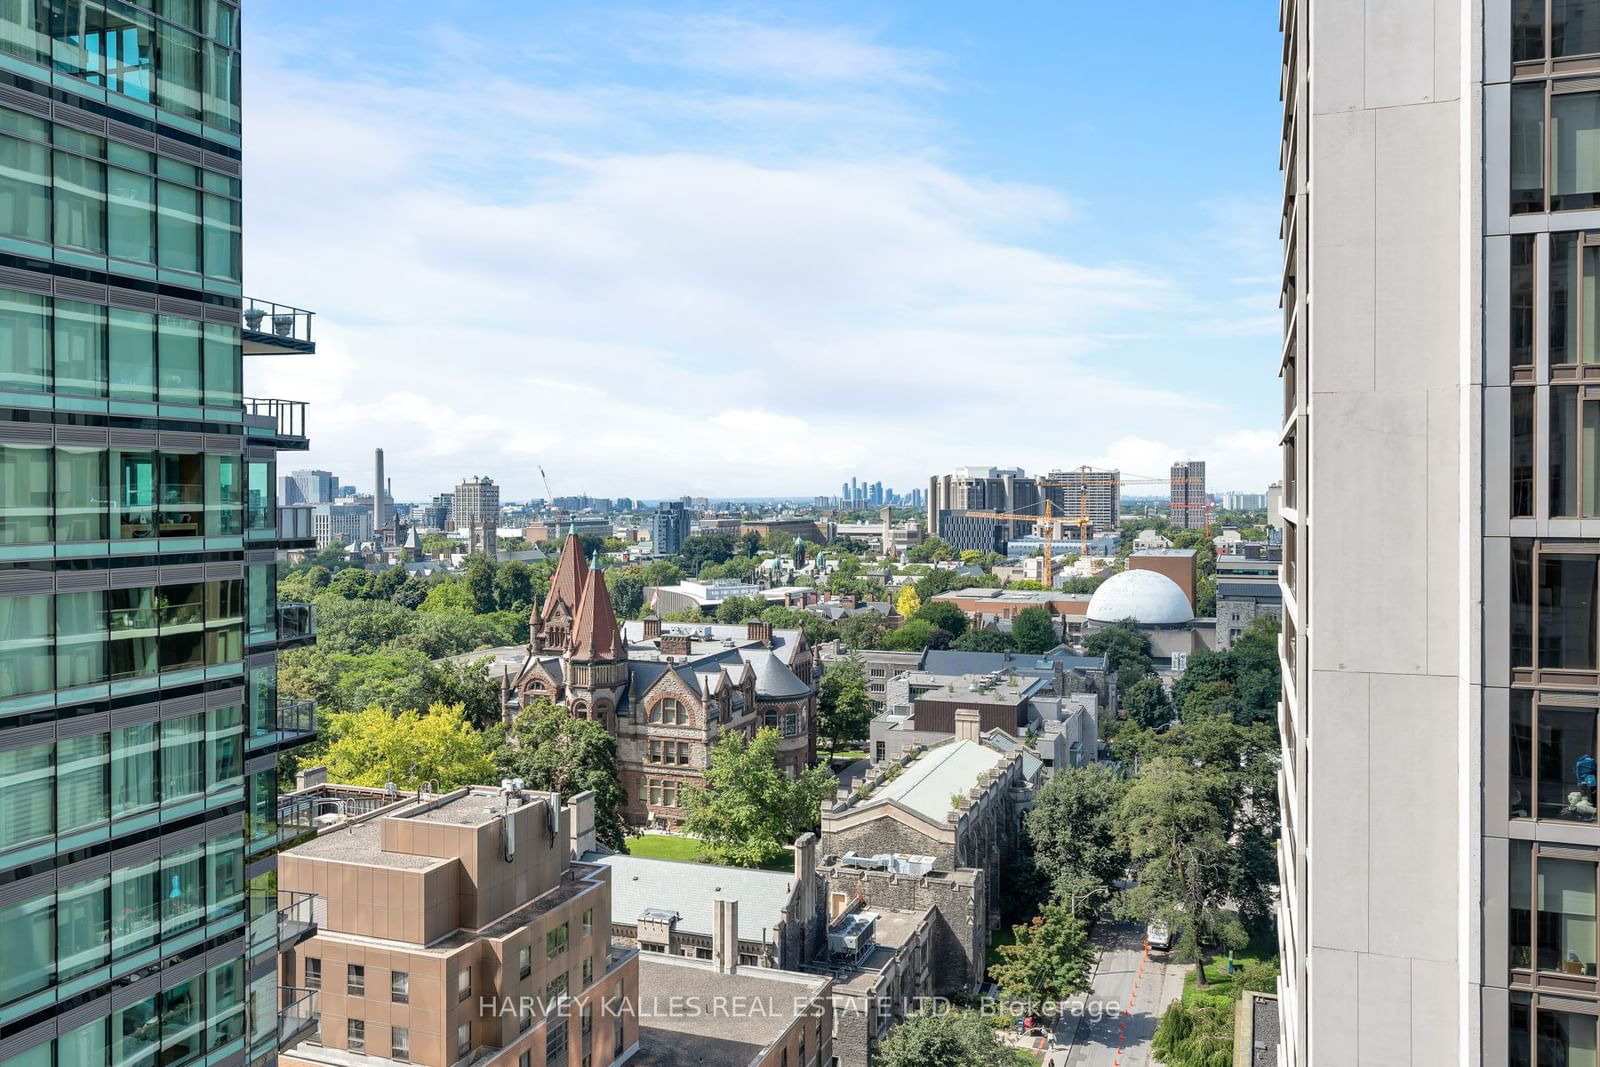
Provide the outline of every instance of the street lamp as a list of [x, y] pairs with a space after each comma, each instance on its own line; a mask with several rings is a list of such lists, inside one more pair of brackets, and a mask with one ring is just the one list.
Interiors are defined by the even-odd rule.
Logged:
[[1077, 916], [1078, 901], [1081, 899], [1086, 901], [1098, 895], [1103, 894], [1109, 895], [1110, 891], [1109, 887], [1104, 886], [1100, 886], [1083, 893], [1078, 893], [1072, 894], [1070, 905], [1074, 917]]

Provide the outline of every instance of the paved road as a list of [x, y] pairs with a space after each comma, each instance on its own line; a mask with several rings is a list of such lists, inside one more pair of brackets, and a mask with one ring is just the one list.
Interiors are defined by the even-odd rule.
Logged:
[[1153, 1062], [1149, 1048], [1158, 1022], [1167, 1005], [1181, 996], [1186, 967], [1164, 963], [1165, 954], [1148, 955], [1143, 947], [1143, 929], [1129, 924], [1101, 925], [1094, 940], [1103, 947], [1092, 993], [1073, 1002], [1080, 1007], [1081, 1017], [1065, 1019], [1058, 1031], [1059, 1049], [1046, 1058], [1046, 1067], [1149, 1067]]

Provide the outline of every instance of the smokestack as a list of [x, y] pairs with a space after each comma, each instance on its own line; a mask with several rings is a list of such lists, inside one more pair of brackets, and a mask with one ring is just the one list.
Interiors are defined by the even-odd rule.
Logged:
[[717, 973], [737, 974], [739, 955], [738, 920], [738, 901], [722, 898], [714, 898], [713, 941], [713, 963]]
[[384, 525], [384, 511], [383, 504], [386, 482], [384, 467], [384, 454], [382, 448], [376, 448], [374, 461], [373, 518], [374, 536]]

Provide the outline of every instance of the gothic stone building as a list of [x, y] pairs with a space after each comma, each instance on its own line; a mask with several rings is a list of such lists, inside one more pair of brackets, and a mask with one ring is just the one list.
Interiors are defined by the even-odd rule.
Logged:
[[680, 791], [702, 780], [711, 748], [725, 730], [752, 736], [761, 725], [775, 727], [782, 735], [780, 758], [785, 771], [796, 776], [815, 760], [817, 689], [822, 667], [799, 630], [777, 630], [758, 620], [735, 626], [704, 624], [663, 624], [654, 617], [618, 625], [602, 572], [587, 565], [575, 536], [567, 538], [546, 598], [531, 614], [528, 656], [503, 685], [506, 717], [540, 696], [566, 705], [574, 715], [601, 722], [617, 739], [623, 786], [629, 798], [625, 816], [633, 824], [672, 829], [680, 822]]

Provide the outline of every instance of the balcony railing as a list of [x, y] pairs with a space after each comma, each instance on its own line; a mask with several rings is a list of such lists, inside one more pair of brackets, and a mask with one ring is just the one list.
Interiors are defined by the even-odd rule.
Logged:
[[306, 402], [272, 398], [244, 397], [243, 404], [246, 426], [283, 438], [306, 439]]
[[247, 298], [242, 313], [242, 327], [247, 333], [262, 335], [282, 341], [297, 342], [302, 345], [313, 344], [312, 328], [314, 312], [276, 303]]
[[279, 1050], [286, 1048], [317, 1031], [319, 1020], [317, 1001], [318, 991], [296, 987], [280, 986], [278, 1032]]
[[317, 730], [316, 703], [311, 700], [280, 700], [277, 710], [277, 730], [280, 740], [285, 740], [315, 734]]
[[285, 542], [314, 540], [313, 505], [301, 505], [280, 505], [277, 509], [277, 518], [278, 540]]
[[314, 604], [295, 602], [278, 602], [277, 609], [278, 636], [280, 641], [290, 641], [314, 638], [316, 634], [316, 609]]
[[279, 953], [284, 952], [315, 934], [326, 918], [326, 902], [319, 894], [287, 890], [280, 890], [278, 894], [279, 909], [277, 918]]

